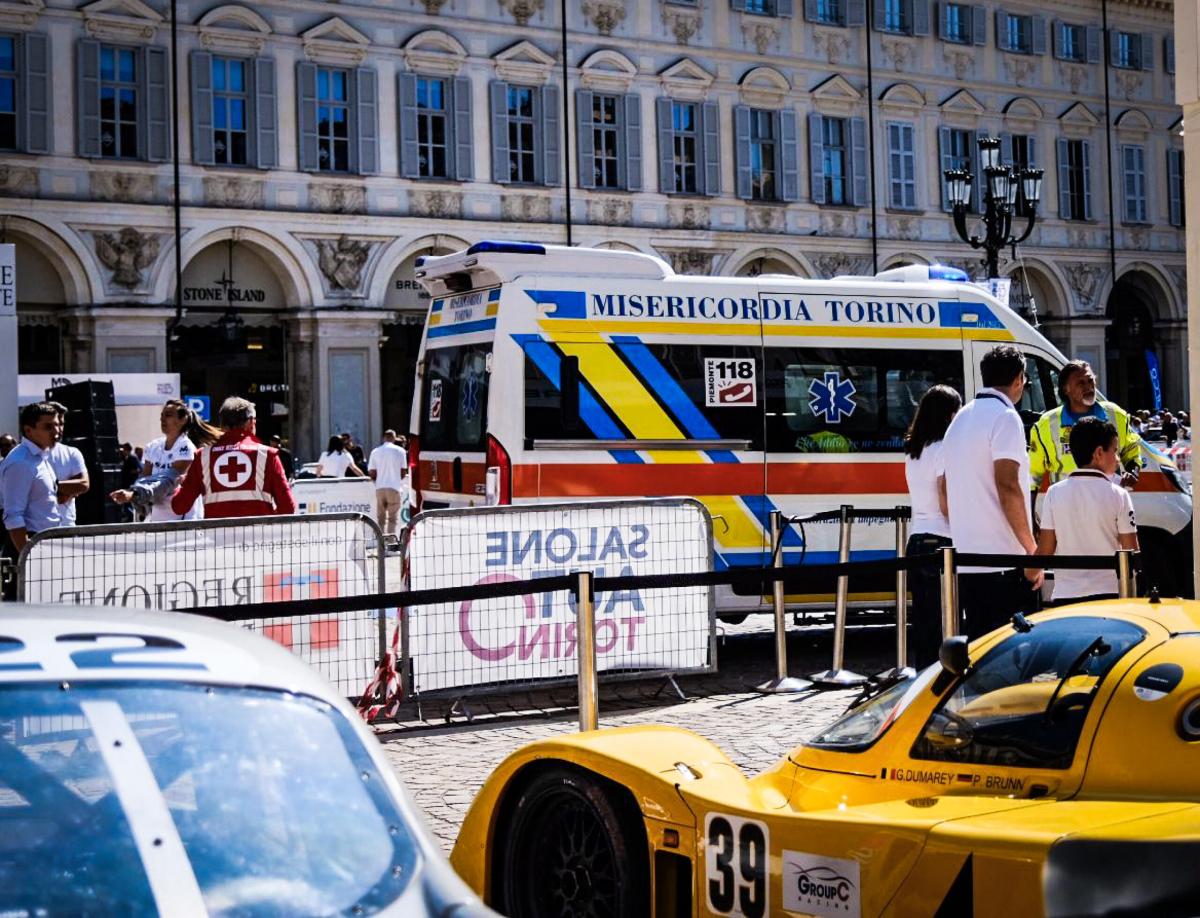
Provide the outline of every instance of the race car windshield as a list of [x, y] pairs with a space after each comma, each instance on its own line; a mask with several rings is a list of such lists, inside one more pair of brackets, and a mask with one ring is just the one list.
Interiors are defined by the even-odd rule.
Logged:
[[902, 681], [850, 711], [819, 735], [808, 741], [807, 745], [818, 747], [842, 749], [848, 751], [862, 749], [878, 740], [937, 674], [938, 666], [930, 666], [917, 676]]
[[146, 682], [84, 685], [26, 684], [0, 690], [0, 906], [6, 914], [153, 914], [169, 902], [178, 913], [246, 916], [372, 913], [397, 899], [415, 872], [418, 851], [359, 737], [336, 709], [316, 699], [267, 690]]

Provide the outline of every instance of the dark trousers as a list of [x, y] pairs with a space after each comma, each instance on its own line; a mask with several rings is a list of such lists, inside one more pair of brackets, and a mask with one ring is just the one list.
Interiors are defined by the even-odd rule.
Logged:
[[1086, 603], [1119, 598], [1117, 593], [1107, 593], [1103, 594], [1093, 594], [1086, 596], [1061, 599], [1056, 599], [1049, 603], [1048, 606], [1054, 608], [1081, 603]]
[[[913, 599], [909, 620], [911, 625], [910, 638], [910, 656], [918, 670], [938, 661], [940, 645], [942, 640], [940, 578], [938, 568], [928, 567], [909, 573], [909, 586]], [[924, 533], [910, 535], [906, 548], [906, 556], [932, 555], [952, 544], [950, 538]]]
[[960, 605], [963, 612], [964, 633], [972, 640], [1007, 624], [1016, 612], [1032, 612], [1038, 609], [1038, 597], [1030, 583], [1018, 569], [990, 573], [974, 573], [960, 574], [958, 580]]

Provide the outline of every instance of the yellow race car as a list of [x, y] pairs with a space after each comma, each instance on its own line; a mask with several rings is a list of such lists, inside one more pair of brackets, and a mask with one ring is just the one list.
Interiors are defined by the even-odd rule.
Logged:
[[456, 870], [492, 907], [514, 918], [553, 916], [879, 916], [1198, 915], [1200, 905], [1200, 603], [1113, 600], [1023, 618], [970, 644], [954, 638], [942, 645], [941, 664], [876, 693], [766, 772], [749, 779], [712, 743], [688, 731], [662, 726], [608, 729], [529, 744], [500, 764], [471, 806], [451, 858]]

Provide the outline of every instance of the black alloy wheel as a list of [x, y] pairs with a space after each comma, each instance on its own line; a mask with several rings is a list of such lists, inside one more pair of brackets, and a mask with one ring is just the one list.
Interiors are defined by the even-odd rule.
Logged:
[[632, 802], [622, 798], [616, 786], [596, 776], [568, 767], [554, 767], [537, 773], [519, 792], [497, 830], [500, 846], [497, 856], [500, 886], [496, 907], [510, 918], [620, 918], [649, 913], [647, 857], [644, 826]]

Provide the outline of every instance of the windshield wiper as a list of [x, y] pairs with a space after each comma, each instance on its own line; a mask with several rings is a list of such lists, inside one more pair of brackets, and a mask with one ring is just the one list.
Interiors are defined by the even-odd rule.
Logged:
[[[1066, 682], [1072, 677], [1081, 673], [1093, 656], [1101, 656], [1109, 652], [1112, 648], [1105, 640], [1103, 636], [1098, 636], [1073, 660], [1060, 679], [1043, 712], [1045, 716], [1050, 717], [1055, 702]], [[1088, 693], [1089, 697], [1099, 684], [1099, 679]]]

